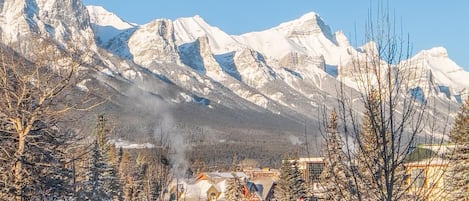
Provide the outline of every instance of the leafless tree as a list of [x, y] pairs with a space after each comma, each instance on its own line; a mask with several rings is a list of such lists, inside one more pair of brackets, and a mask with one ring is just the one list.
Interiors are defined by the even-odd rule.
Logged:
[[[367, 23], [365, 39], [372, 42], [352, 56], [351, 60], [339, 68], [348, 68], [350, 79], [356, 83], [355, 88], [361, 93], [355, 94], [346, 92], [344, 87], [340, 87], [340, 93], [338, 113], [341, 125], [340, 132], [345, 135], [343, 148], [346, 156], [347, 170], [343, 170], [349, 175], [341, 180], [339, 186], [352, 186], [345, 190], [352, 200], [419, 200], [427, 192], [409, 193], [415, 179], [409, 178], [405, 165], [408, 154], [412, 152], [418, 143], [441, 143], [441, 140], [432, 135], [435, 131], [430, 129], [435, 122], [430, 115], [432, 101], [424, 95], [430, 90], [430, 84], [426, 83], [424, 71], [418, 64], [413, 64], [410, 59], [411, 51], [409, 39], [398, 31], [395, 20], [390, 14], [388, 6], [379, 1], [378, 5], [376, 10], [370, 10], [370, 19]], [[425, 141], [421, 140], [421, 136], [428, 136]], [[361, 105], [363, 110], [356, 110]]]
[[19, 201], [19, 200], [50, 199], [55, 197], [64, 196], [68, 189], [60, 189], [61, 187], [66, 188], [64, 179], [69, 176], [65, 167], [66, 161], [65, 152], [70, 132], [65, 132], [65, 128], [60, 124], [67, 113], [82, 106], [83, 101], [78, 94], [76, 88], [76, 74], [81, 64], [81, 60], [77, 57], [80, 53], [62, 49], [49, 41], [39, 38], [30, 47], [34, 48], [29, 51], [34, 52], [33, 56], [27, 59], [11, 48], [4, 45], [0, 47], [0, 126], [1, 139], [0, 148], [2, 153], [0, 157], [0, 171], [2, 183], [0, 187], [0, 198], [6, 198]]

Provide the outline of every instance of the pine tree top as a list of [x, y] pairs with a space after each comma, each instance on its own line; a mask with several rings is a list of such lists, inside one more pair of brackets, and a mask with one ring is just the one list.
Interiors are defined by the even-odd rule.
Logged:
[[449, 137], [451, 142], [457, 144], [469, 144], [469, 97], [461, 107], [459, 112], [455, 120], [453, 127], [450, 132]]

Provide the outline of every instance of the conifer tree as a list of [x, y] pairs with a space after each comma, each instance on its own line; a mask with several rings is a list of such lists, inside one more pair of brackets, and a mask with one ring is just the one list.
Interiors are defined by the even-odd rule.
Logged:
[[281, 201], [287, 201], [294, 200], [306, 197], [306, 192], [301, 172], [300, 172], [296, 161], [291, 162], [288, 160], [283, 160], [282, 165], [280, 171], [280, 177], [278, 182], [274, 190], [274, 196], [276, 200]]
[[[346, 145], [347, 151], [344, 158], [348, 164], [340, 166], [347, 169], [344, 175], [334, 182], [338, 186], [349, 184], [346, 188], [341, 187], [344, 196], [351, 200], [403, 200], [408, 194], [407, 189], [412, 182], [405, 182], [405, 169], [404, 164], [405, 154], [404, 150], [409, 150], [404, 147], [409, 147], [411, 142], [403, 142], [403, 129], [392, 126], [394, 119], [387, 117], [386, 108], [387, 104], [383, 99], [383, 94], [378, 90], [371, 87], [369, 92], [364, 98], [365, 112], [360, 125], [354, 125], [354, 144], [352, 149], [350, 144]], [[331, 158], [340, 157], [341, 152], [328, 152], [335, 155]]]
[[111, 175], [108, 175], [110, 171], [110, 168], [106, 162], [105, 157], [100, 150], [97, 141], [93, 145], [91, 152], [90, 164], [87, 168], [87, 179], [83, 183], [82, 187], [79, 193], [79, 199], [96, 201], [101, 200], [111, 200], [112, 196], [109, 191], [112, 180]]
[[108, 143], [104, 116], [100, 115], [98, 118], [98, 122], [96, 128], [96, 136], [92, 146], [90, 158], [88, 166], [86, 168], [86, 178], [83, 182], [83, 184], [78, 194], [80, 199], [93, 200], [111, 200], [116, 199], [122, 190], [119, 183], [117, 171], [116, 169], [110, 161], [109, 156], [110, 145]]
[[[351, 189], [350, 194], [359, 200], [379, 200], [388, 197], [385, 199], [403, 199], [405, 191], [409, 185], [404, 182], [405, 172], [405, 168], [403, 164], [403, 157], [395, 155], [399, 149], [395, 143], [397, 136], [393, 136], [390, 130], [389, 122], [383, 118], [384, 113], [382, 95], [375, 89], [371, 89], [369, 94], [366, 96], [365, 107], [365, 112], [360, 129], [356, 136], [357, 144], [355, 159], [351, 170], [354, 177], [353, 187], [357, 189]], [[383, 194], [383, 191], [388, 188], [392, 189], [395, 193], [390, 195]]]
[[356, 137], [358, 142], [357, 155], [355, 163], [357, 170], [356, 174], [357, 176], [356, 185], [360, 194], [356, 196], [364, 200], [369, 200], [378, 199], [381, 187], [379, 183], [382, 175], [382, 168], [379, 166], [383, 165], [382, 159], [383, 155], [383, 150], [385, 146], [383, 138], [387, 138], [386, 134], [385, 128], [382, 128], [380, 117], [380, 101], [376, 90], [371, 90], [367, 97], [367, 101], [365, 101], [365, 113], [361, 124], [361, 128]]
[[450, 132], [449, 139], [454, 146], [452, 149], [450, 154], [448, 168], [445, 179], [448, 195], [449, 200], [469, 200], [469, 97], [462, 106], [455, 120], [454, 125]]
[[325, 140], [323, 146], [324, 163], [324, 167], [323, 171], [320, 176], [321, 184], [322, 191], [324, 192], [326, 200], [334, 200], [338, 201], [343, 200], [350, 200], [351, 198], [350, 192], [353, 191], [353, 187], [352, 183], [350, 179], [350, 174], [346, 163], [347, 159], [345, 154], [342, 148], [343, 146], [343, 142], [339, 133], [338, 132], [337, 114], [335, 110], [331, 114], [329, 120], [327, 124]]
[[300, 171], [298, 166], [298, 162], [295, 160], [292, 165], [292, 178], [291, 182], [293, 193], [295, 199], [302, 199], [306, 198], [306, 193], [305, 182], [302, 175], [301, 171]]
[[127, 176], [123, 179], [125, 179], [123, 189], [123, 199], [126, 200], [135, 200], [134, 195], [134, 182], [132, 177], [131, 176]]
[[145, 180], [147, 179], [146, 174], [147, 176], [148, 165], [145, 158], [144, 154], [140, 151], [139, 153], [136, 160], [136, 165], [135, 169], [132, 174], [132, 178], [133, 182], [132, 191], [133, 193], [131, 197], [136, 200], [145, 200], [143, 199], [147, 196], [145, 193], [146, 184]]
[[130, 163], [131, 165], [130, 159], [129, 152], [120, 147], [118, 153], [118, 175], [118, 179], [121, 185], [122, 191], [120, 195], [117, 197], [120, 197], [119, 200], [131, 200], [133, 182], [131, 177], [131, 173], [130, 172], [131, 168]]
[[275, 200], [280, 201], [288, 201], [293, 200], [294, 195], [291, 189], [290, 183], [292, 176], [291, 171], [292, 173], [292, 165], [290, 161], [288, 160], [282, 160], [282, 165], [280, 169], [280, 174], [279, 179], [276, 185], [274, 190], [274, 194]]
[[240, 201], [245, 200], [245, 196], [243, 192], [244, 185], [240, 178], [238, 177], [233, 173], [233, 178], [228, 179], [227, 182], [225, 192], [225, 196], [227, 200], [238, 200]]

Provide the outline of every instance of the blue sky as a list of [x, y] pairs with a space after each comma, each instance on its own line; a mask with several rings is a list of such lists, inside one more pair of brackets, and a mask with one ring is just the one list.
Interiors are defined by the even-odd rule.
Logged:
[[[279, 24], [299, 17], [308, 12], [315, 12], [320, 15], [333, 31], [342, 30], [349, 38], [353, 44], [362, 42], [364, 33], [363, 26], [367, 18], [369, 9], [377, 6], [369, 4], [377, 1], [363, 0], [296, 0], [292, 1], [280, 0], [269, 1], [265, 0], [204, 0], [200, 1], [192, 0], [134, 0], [130, 1], [120, 0], [82, 0], [87, 5], [100, 5], [127, 21], [139, 24], [144, 24], [158, 18], [174, 19], [184, 17], [199, 15], [212, 25], [218, 27], [229, 34], [240, 34], [253, 31], [258, 31], [270, 28]], [[444, 1], [440, 0], [390, 0], [389, 6], [400, 22], [402, 18], [402, 26], [405, 33], [409, 33], [414, 53], [431, 47], [442, 46], [446, 48], [450, 58], [469, 71], [469, 10], [469, 1], [463, 0]]]

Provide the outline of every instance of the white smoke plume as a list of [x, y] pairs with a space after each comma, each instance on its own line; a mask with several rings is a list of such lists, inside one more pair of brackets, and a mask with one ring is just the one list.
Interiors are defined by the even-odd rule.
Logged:
[[186, 152], [188, 147], [184, 139], [184, 134], [177, 128], [171, 113], [171, 107], [155, 95], [147, 92], [148, 91], [152, 91], [152, 89], [146, 88], [147, 85], [140, 83], [131, 87], [126, 95], [132, 98], [132, 107], [137, 109], [138, 113], [138, 118], [146, 122], [146, 124], [153, 124], [152, 128], [153, 132], [152, 137], [156, 143], [156, 147], [167, 148], [169, 156], [169, 161], [172, 167], [172, 175], [181, 179], [190, 165], [186, 159]]
[[291, 144], [294, 145], [301, 145], [302, 143], [302, 142], [297, 136], [289, 135], [288, 138]]

